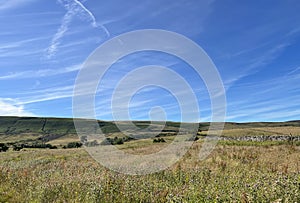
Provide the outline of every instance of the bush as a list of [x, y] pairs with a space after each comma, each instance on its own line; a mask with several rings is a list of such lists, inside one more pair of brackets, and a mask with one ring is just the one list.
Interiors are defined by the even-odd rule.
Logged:
[[23, 145], [13, 145], [13, 150], [16, 151], [21, 151], [19, 150], [23, 149]]
[[6, 152], [9, 148], [5, 143], [0, 143], [0, 152]]
[[134, 138], [126, 136], [122, 138], [117, 137], [111, 138], [107, 138], [100, 144], [103, 145], [109, 145], [109, 144], [113, 145], [117, 145], [124, 144], [124, 142], [127, 142], [134, 139]]
[[119, 145], [119, 144], [123, 144], [124, 143], [122, 138], [115, 137], [114, 140], [114, 144]]
[[19, 151], [24, 148], [41, 148], [46, 149], [44, 148], [53, 149], [57, 149], [57, 147], [55, 146], [50, 145], [52, 144], [38, 143], [33, 143], [29, 144], [25, 143], [27, 144], [14, 144], [13, 146], [13, 150], [15, 151]]
[[82, 143], [78, 142], [71, 142], [67, 144], [66, 148], [80, 148], [82, 145]]
[[57, 149], [59, 147], [55, 146], [51, 146], [51, 147], [48, 148], [50, 149]]
[[157, 138], [159, 139], [155, 139], [154, 138], [153, 143], [166, 142], [163, 138]]
[[123, 144], [124, 142], [122, 138], [114, 137], [113, 139], [109, 138], [106, 138], [106, 139], [108, 142], [108, 144], [117, 145]]

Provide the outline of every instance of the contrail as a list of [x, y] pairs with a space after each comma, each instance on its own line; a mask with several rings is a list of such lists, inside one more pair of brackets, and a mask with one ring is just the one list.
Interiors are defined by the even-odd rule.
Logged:
[[106, 28], [102, 25], [98, 25], [96, 22], [96, 20], [94, 16], [91, 11], [88, 10], [80, 1], [76, 0], [73, 1], [78, 5], [89, 15], [92, 20], [92, 25], [93, 27], [97, 27], [100, 26], [105, 32], [108, 37], [110, 36], [110, 34]]
[[49, 59], [54, 56], [57, 51], [57, 47], [59, 46], [61, 38], [62, 38], [67, 31], [68, 29], [69, 23], [70, 23], [72, 18], [74, 14], [74, 13], [69, 11], [64, 15], [61, 25], [52, 39], [51, 44], [48, 48], [47, 51], [47, 58]]
[[74, 2], [80, 6], [91, 18], [93, 22], [93, 24], [92, 22], [93, 27], [97, 27], [97, 25], [96, 20], [94, 16], [81, 2], [77, 0], [74, 0]]
[[97, 24], [95, 16], [78, 0], [72, 0], [74, 1], [68, 0], [58, 0], [59, 3], [63, 4], [66, 9], [67, 9], [67, 13], [63, 17], [61, 25], [54, 36], [53, 37], [50, 45], [47, 49], [47, 56], [45, 56], [49, 59], [53, 57], [57, 51], [58, 47], [60, 44], [62, 38], [63, 38], [69, 27], [69, 25], [75, 15], [78, 14], [86, 13], [88, 16], [92, 21], [92, 26], [95, 28], [99, 27], [104, 31], [108, 38], [110, 34], [108, 30], [103, 25], [99, 24]]

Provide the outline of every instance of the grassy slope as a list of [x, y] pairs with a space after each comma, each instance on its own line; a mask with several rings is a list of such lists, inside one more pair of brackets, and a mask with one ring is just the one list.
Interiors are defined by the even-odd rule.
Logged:
[[[72, 119], [68, 118], [45, 118], [23, 117], [0, 117], [0, 136], [1, 142], [9, 142], [32, 140], [42, 137], [50, 143], [55, 145], [64, 144], [69, 142], [78, 140]], [[229, 122], [225, 124], [223, 135], [228, 136], [262, 135], [287, 135], [291, 134], [300, 136], [300, 121], [290, 121], [288, 122], [263, 122], [241, 123], [235, 123]], [[112, 137], [117, 136], [121, 136], [119, 131], [115, 124], [111, 122], [98, 121], [98, 123], [104, 133], [108, 134]], [[163, 130], [162, 135], [176, 134], [176, 132], [180, 126], [180, 123], [176, 122], [167, 122], [166, 126]], [[135, 125], [141, 129], [149, 127], [149, 121], [134, 121]], [[203, 134], [207, 133], [209, 123], [200, 123], [199, 128]], [[125, 120], [124, 122], [119, 122], [118, 124], [123, 126], [124, 130], [128, 128], [128, 124]], [[153, 132], [158, 132], [155, 126], [151, 128]], [[159, 127], [158, 123], [157, 127]]]

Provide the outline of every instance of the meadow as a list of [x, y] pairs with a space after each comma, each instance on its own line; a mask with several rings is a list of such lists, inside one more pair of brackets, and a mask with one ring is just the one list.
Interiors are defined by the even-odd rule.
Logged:
[[[300, 202], [300, 146], [281, 144], [250, 146], [244, 146], [225, 143], [220, 143], [209, 157], [203, 161], [199, 161], [198, 154], [202, 142], [197, 140], [181, 161], [164, 171], [142, 176], [130, 176], [111, 171], [105, 168], [91, 158], [83, 148], [73, 149], [27, 149], [19, 152], [11, 151], [0, 154], [0, 202]], [[145, 151], [149, 153], [152, 149], [148, 146], [141, 147], [135, 146], [128, 147], [129, 152]], [[164, 145], [168, 143], [158, 143], [151, 146]], [[123, 149], [127, 150], [124, 144]]]
[[[0, 202], [246, 202], [300, 202], [300, 142], [278, 141], [265, 141], [261, 142], [232, 140], [221, 140], [211, 154], [204, 160], [200, 161], [198, 155], [207, 132], [208, 123], [199, 124], [198, 139], [180, 161], [163, 171], [145, 175], [127, 175], [115, 172], [104, 167], [94, 160], [83, 148], [62, 148], [71, 142], [77, 142], [81, 139], [75, 135], [71, 120], [62, 119], [22, 118], [0, 118], [0, 137], [3, 143], [10, 145], [24, 143], [30, 144], [40, 142], [53, 145], [58, 149], [24, 148], [15, 152], [11, 146], [7, 152], [0, 152]], [[277, 123], [248, 123], [244, 124], [226, 123], [223, 136], [228, 137], [251, 136], [275, 136], [279, 135], [300, 136], [300, 121]], [[168, 123], [166, 128], [155, 139], [162, 139], [166, 142], [155, 142], [153, 138], [130, 140], [116, 146], [121, 150], [133, 154], [149, 154], [159, 151], [173, 141], [179, 123]], [[103, 123], [102, 128], [106, 130], [108, 138], [123, 137], [122, 133], [118, 132], [113, 123]], [[139, 127], [148, 127], [148, 122], [138, 122]]]

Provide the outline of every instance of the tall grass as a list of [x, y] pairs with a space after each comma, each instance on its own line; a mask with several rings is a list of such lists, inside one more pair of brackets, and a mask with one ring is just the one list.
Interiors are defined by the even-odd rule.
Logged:
[[296, 146], [285, 145], [271, 146], [241, 146], [219, 145], [205, 161], [198, 161], [198, 153], [201, 147], [201, 143], [195, 143], [182, 160], [167, 170], [143, 176], [132, 176], [116, 173], [105, 168], [96, 162], [82, 149], [34, 150], [19, 152], [12, 152], [0, 153], [0, 202], [277, 202], [300, 202], [300, 163], [299, 156], [300, 148]]

